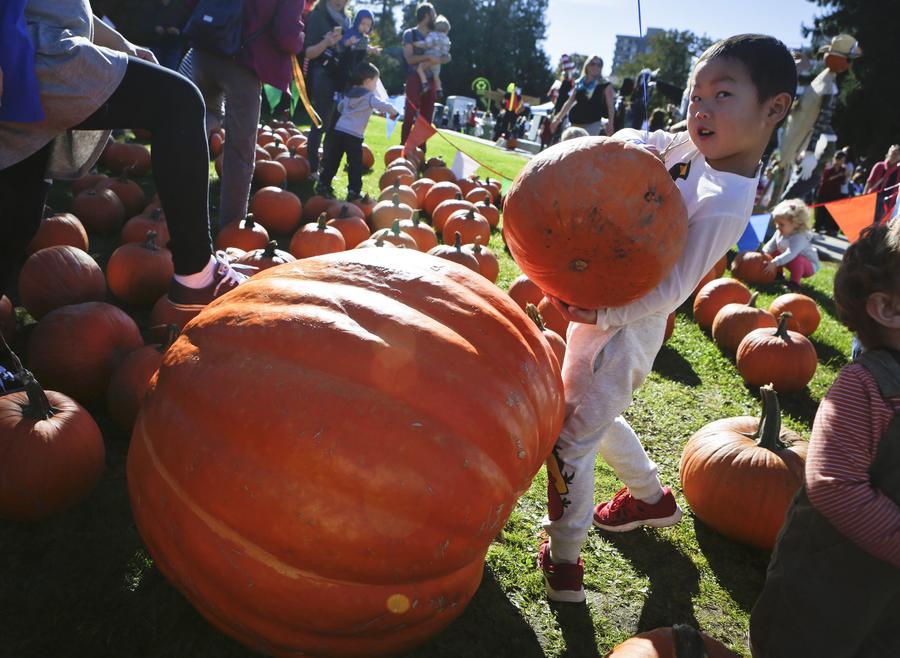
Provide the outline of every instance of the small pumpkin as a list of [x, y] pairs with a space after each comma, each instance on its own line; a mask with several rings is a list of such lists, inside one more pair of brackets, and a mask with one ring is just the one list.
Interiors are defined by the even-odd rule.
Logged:
[[457, 178], [453, 171], [444, 165], [428, 166], [424, 172], [424, 176], [438, 182], [456, 182]]
[[418, 208], [418, 198], [412, 187], [406, 185], [402, 185], [396, 180], [395, 183], [389, 187], [382, 190], [377, 201], [392, 201], [394, 195], [398, 196], [401, 203], [405, 203], [414, 210]]
[[570, 322], [566, 320], [554, 304], [546, 297], [542, 293], [542, 297], [537, 306], [538, 310], [547, 326], [558, 334], [564, 339], [567, 337], [567, 333]]
[[363, 218], [368, 221], [374, 208], [378, 201], [369, 196], [368, 193], [363, 196], [353, 200], [351, 203], [363, 211]]
[[782, 427], [778, 399], [775, 389], [767, 385], [760, 388], [762, 411], [760, 418], [745, 416], [722, 419], [709, 423], [693, 434], [684, 447], [680, 463], [680, 475], [683, 492], [695, 515], [715, 530], [734, 540], [767, 550], [772, 550], [792, 498], [803, 483], [805, 462], [808, 444], [795, 432]]
[[390, 165], [394, 160], [403, 156], [404, 146], [400, 145], [390, 147], [385, 150], [383, 157], [383, 161], [386, 166]]
[[788, 293], [775, 298], [767, 310], [776, 318], [786, 311], [790, 312], [791, 316], [788, 321], [788, 329], [802, 334], [807, 337], [814, 333], [819, 325], [821, 318], [818, 306], [812, 298], [799, 293]]
[[510, 285], [508, 292], [509, 296], [525, 311], [528, 302], [538, 306], [545, 295], [536, 284], [528, 278], [526, 274], [520, 274]]
[[777, 324], [774, 316], [768, 311], [756, 308], [755, 304], [758, 294], [755, 290], [746, 304], [730, 303], [722, 307], [716, 315], [711, 329], [713, 339], [722, 350], [727, 353], [735, 353], [741, 341], [750, 331], [760, 328], [775, 328]]
[[479, 187], [475, 187], [465, 194], [465, 199], [474, 204], [479, 204], [483, 202], [491, 203], [492, 199], [492, 193], [485, 188]]
[[439, 245], [428, 251], [428, 254], [434, 256], [455, 262], [475, 272], [480, 272], [480, 267], [476, 258], [472, 255], [462, 251], [461, 233], [457, 232], [454, 237], [454, 242], [452, 246], [447, 244]]
[[385, 241], [383, 233], [379, 235], [371, 237], [357, 245], [356, 249], [375, 248], [387, 248], [396, 249], [397, 247], [392, 243]]
[[71, 182], [71, 190], [73, 197], [78, 194], [88, 189], [92, 189], [97, 186], [100, 182], [109, 178], [107, 175], [99, 173], [89, 173]]
[[120, 237], [120, 243], [143, 242], [149, 230], [157, 234], [157, 241], [160, 246], [166, 246], [170, 240], [170, 234], [164, 214], [161, 208], [155, 208], [148, 214], [140, 214], [133, 217], [124, 224]]
[[31, 254], [46, 247], [67, 245], [78, 248], [84, 251], [89, 251], [89, 240], [86, 230], [78, 218], [70, 213], [58, 213], [42, 219], [37, 232], [29, 244], [27, 253]]
[[[95, 487], [105, 467], [105, 447], [101, 431], [89, 413], [78, 403], [62, 393], [45, 391], [29, 371], [23, 369], [15, 358], [17, 373], [26, 390], [0, 396], [0, 467], [0, 517], [15, 521], [36, 522], [54, 516], [79, 502]], [[12, 353], [3, 341], [4, 352]]]
[[415, 179], [415, 175], [404, 168], [397, 167], [386, 170], [379, 179], [379, 189], [383, 190], [395, 184], [399, 184], [405, 186], [410, 186]]
[[369, 237], [371, 232], [365, 220], [354, 214], [349, 211], [345, 204], [341, 208], [336, 217], [330, 218], [326, 224], [339, 230], [344, 238], [347, 250], [354, 248]]
[[372, 212], [371, 217], [371, 223], [374, 230], [390, 228], [395, 220], [411, 219], [413, 215], [413, 209], [408, 205], [401, 202], [399, 196], [394, 195], [390, 201], [381, 201], [377, 203]]
[[490, 239], [490, 226], [487, 220], [473, 209], [466, 210], [457, 210], [450, 215], [444, 225], [442, 232], [452, 235], [458, 231], [461, 235], [464, 244], [474, 243], [479, 238], [483, 244], [487, 244]]
[[415, 210], [411, 220], [402, 220], [399, 225], [402, 230], [413, 237], [416, 243], [418, 250], [426, 252], [438, 245], [437, 235], [432, 227], [428, 224], [420, 219], [419, 212]]
[[558, 364], [562, 365], [564, 359], [566, 348], [565, 340], [557, 333], [546, 326], [542, 317], [535, 304], [528, 303], [525, 309], [526, 313], [533, 321], [550, 345], [551, 349], [556, 357]]
[[311, 171], [309, 162], [306, 157], [297, 153], [296, 149], [289, 149], [287, 153], [282, 153], [276, 157], [276, 161], [282, 165], [285, 169], [286, 173], [287, 182], [291, 184], [299, 184], [307, 179]]
[[436, 209], [441, 202], [451, 199], [455, 199], [458, 195], [462, 196], [461, 190], [456, 183], [444, 181], [442, 182], [435, 182], [428, 190], [425, 196], [424, 201], [423, 208], [428, 215], [433, 217]]
[[48, 387], [71, 396], [84, 405], [104, 400], [112, 372], [126, 354], [144, 345], [138, 327], [128, 314], [116, 307], [103, 302], [84, 302], [55, 309], [42, 318], [33, 329], [28, 341], [27, 362], [37, 378]]
[[432, 220], [432, 225], [437, 232], [442, 232], [448, 218], [455, 212], [459, 210], [474, 210], [475, 206], [470, 202], [462, 198], [462, 194], [457, 194], [454, 198], [443, 201], [437, 205], [432, 213], [430, 213]]
[[267, 159], [256, 160], [253, 175], [253, 181], [255, 185], [261, 188], [271, 186], [282, 188], [287, 184], [287, 172], [285, 166], [279, 161]]
[[100, 163], [117, 175], [127, 173], [133, 176], [146, 176], [151, 170], [151, 155], [149, 149], [142, 144], [117, 142], [111, 140], [106, 146], [100, 158]]
[[99, 190], [89, 189], [78, 194], [73, 201], [73, 213], [82, 223], [88, 232], [106, 234], [113, 233], [121, 227], [125, 218], [125, 208], [118, 196], [110, 189]]
[[247, 215], [245, 219], [227, 224], [220, 229], [215, 241], [216, 250], [224, 250], [232, 246], [246, 252], [265, 247], [269, 241], [269, 234], [265, 227], [255, 221], [253, 213]]
[[302, 213], [304, 222], [307, 223], [316, 221], [322, 212], [327, 212], [330, 205], [332, 204], [333, 200], [319, 195], [314, 195], [307, 200], [303, 205]]
[[746, 251], [738, 254], [732, 263], [731, 270], [734, 277], [748, 284], [755, 285], [765, 285], [773, 283], [777, 274], [776, 269], [766, 272], [765, 267], [772, 259], [769, 255], [761, 252], [751, 251]]
[[766, 328], [754, 330], [744, 337], [737, 349], [736, 364], [738, 370], [747, 385], [758, 386], [771, 382], [776, 390], [782, 393], [798, 392], [807, 386], [816, 372], [817, 364], [817, 355], [814, 345], [802, 334], [787, 329], [787, 324], [792, 315], [788, 312], [782, 312], [776, 329]]
[[473, 255], [479, 263], [479, 272], [492, 283], [496, 283], [499, 273], [499, 263], [496, 257], [488, 247], [482, 245], [481, 240], [481, 236], [476, 236], [473, 243], [464, 245], [462, 250]]
[[21, 269], [18, 280], [21, 303], [35, 319], [40, 319], [51, 311], [62, 306], [90, 301], [104, 301], [106, 294], [106, 281], [99, 266], [90, 255], [77, 248], [69, 246], [55, 246], [43, 249], [29, 256]]
[[272, 186], [260, 188], [251, 198], [250, 210], [256, 220], [264, 226], [269, 231], [279, 234], [287, 235], [294, 231], [302, 219], [302, 204], [299, 198], [293, 193], [287, 190]]
[[278, 249], [278, 245], [276, 241], [271, 241], [263, 248], [250, 251], [245, 253], [234, 260], [234, 264], [245, 265], [256, 268], [256, 271], [262, 271], [281, 264], [296, 261], [295, 257], [288, 252]]
[[145, 205], [146, 199], [144, 192], [140, 185], [123, 173], [119, 176], [114, 178], [108, 178], [99, 182], [94, 188], [95, 190], [110, 189], [117, 195], [122, 202], [125, 209], [125, 216], [130, 217], [139, 214]]
[[352, 203], [334, 200], [326, 207], [325, 211], [329, 219], [337, 217], [342, 212], [354, 215], [362, 219], [365, 219], [365, 213], [362, 208]]
[[477, 204], [476, 203], [475, 210], [487, 219], [491, 228], [494, 229], [498, 228], [500, 217], [500, 210], [489, 202], [485, 201]]
[[417, 198], [417, 203], [416, 207], [420, 209], [424, 209], [425, 198], [428, 192], [435, 183], [433, 180], [426, 178], [420, 178], [413, 182], [410, 187], [416, 192]]
[[107, 264], [107, 281], [110, 291], [118, 298], [132, 305], [148, 305], [154, 303], [161, 295], [166, 293], [174, 272], [171, 252], [157, 244], [155, 232], [149, 230], [143, 243], [127, 243], [117, 248], [111, 255]]
[[694, 319], [703, 330], [710, 330], [717, 314], [725, 305], [730, 303], [745, 304], [751, 299], [751, 292], [743, 283], [735, 279], [727, 278], [720, 278], [709, 282], [698, 292], [693, 301], [693, 311]]
[[418, 246], [416, 241], [413, 236], [401, 230], [400, 223], [401, 220], [395, 220], [391, 228], [378, 230], [373, 237], [382, 237], [385, 241], [393, 244], [397, 247], [418, 250]]
[[327, 213], [322, 213], [315, 224], [308, 224], [303, 226], [294, 233], [290, 243], [289, 251], [295, 258], [299, 259], [342, 251], [346, 250], [346, 243], [342, 234], [338, 229], [327, 225]]
[[375, 158], [374, 154], [372, 150], [367, 144], [363, 143], [362, 146], [362, 165], [365, 170], [371, 170], [374, 166], [375, 162]]

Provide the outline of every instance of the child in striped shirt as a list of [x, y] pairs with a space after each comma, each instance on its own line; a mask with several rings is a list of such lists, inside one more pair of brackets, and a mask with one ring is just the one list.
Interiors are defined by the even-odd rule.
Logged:
[[847, 251], [834, 283], [834, 295], [839, 317], [850, 329], [856, 331], [866, 351], [853, 363], [842, 370], [820, 404], [813, 427], [806, 466], [806, 483], [792, 503], [770, 563], [764, 589], [751, 614], [749, 633], [754, 657], [805, 656], [900, 656], [900, 414], [900, 268], [900, 223], [870, 226]]

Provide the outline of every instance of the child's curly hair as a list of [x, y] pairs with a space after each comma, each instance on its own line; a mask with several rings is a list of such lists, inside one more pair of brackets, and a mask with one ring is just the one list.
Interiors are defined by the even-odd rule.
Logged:
[[855, 331], [864, 347], [870, 350], [884, 347], [881, 325], [870, 316], [866, 308], [869, 295], [878, 292], [890, 294], [900, 293], [900, 222], [894, 222], [889, 225], [881, 224], [870, 226], [862, 231], [858, 240], [847, 249], [834, 281], [834, 296], [838, 317], [851, 331]]
[[809, 222], [809, 210], [803, 200], [795, 198], [783, 201], [774, 207], [772, 211], [772, 216], [783, 216], [788, 217], [795, 228], [796, 232], [807, 232], [811, 230]]

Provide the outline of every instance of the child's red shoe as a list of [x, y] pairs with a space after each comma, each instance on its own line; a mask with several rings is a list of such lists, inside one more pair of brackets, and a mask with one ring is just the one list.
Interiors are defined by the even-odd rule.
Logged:
[[635, 498], [631, 495], [627, 487], [623, 487], [614, 497], [611, 501], [602, 503], [595, 507], [593, 518], [593, 524], [602, 529], [615, 532], [623, 532], [632, 530], [643, 525], [654, 527], [665, 527], [673, 525], [679, 522], [682, 516], [682, 511], [677, 504], [670, 488], [664, 486], [662, 498], [656, 503], [652, 505]]
[[552, 601], [578, 603], [585, 601], [585, 593], [583, 587], [583, 578], [584, 566], [580, 557], [576, 564], [556, 564], [551, 560], [549, 542], [545, 541], [540, 547], [538, 555], [538, 565], [543, 573], [547, 594]]

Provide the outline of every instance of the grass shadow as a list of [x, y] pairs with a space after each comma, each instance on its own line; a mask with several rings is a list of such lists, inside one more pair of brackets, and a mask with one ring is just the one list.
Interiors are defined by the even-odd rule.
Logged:
[[550, 602], [550, 607], [562, 632], [566, 647], [560, 658], [592, 658], [600, 655], [596, 642], [593, 621], [587, 604], [571, 604]]
[[762, 590], [770, 555], [763, 551], [737, 543], [723, 536], [695, 517], [694, 522], [694, 531], [700, 549], [721, 586], [729, 593], [732, 599], [748, 614]]
[[842, 368], [850, 363], [850, 356], [844, 352], [827, 343], [822, 342], [810, 336], [809, 339], [815, 347], [818, 359], [822, 363], [827, 364], [836, 369]]
[[827, 312], [836, 322], [840, 322], [833, 297], [816, 289], [811, 286], [803, 286], [800, 292], [814, 300], [822, 311]]
[[[795, 419], [807, 425], [811, 426], [816, 414], [818, 408], [819, 402], [812, 397], [808, 386], [802, 390], [794, 393], [778, 393], [778, 399], [782, 413], [790, 415]], [[761, 400], [758, 386], [755, 387], [744, 383], [744, 385], [750, 395], [757, 401]]]
[[624, 533], [599, 531], [601, 536], [615, 546], [625, 559], [631, 562], [636, 571], [645, 575], [650, 582], [650, 590], [642, 608], [637, 631], [641, 632], [663, 626], [670, 626], [676, 623], [687, 623], [699, 628], [699, 623], [694, 614], [693, 600], [699, 592], [700, 573], [693, 562], [664, 537], [655, 531], [643, 529]]
[[690, 387], [696, 387], [701, 385], [702, 381], [693, 368], [690, 362], [686, 359], [675, 349], [667, 345], [663, 345], [656, 357], [653, 366], [653, 371], [665, 378], [675, 382], [681, 383]]
[[[525, 620], [518, 609], [508, 598], [486, 564], [481, 584], [463, 614], [440, 634], [421, 647], [407, 654], [403, 658], [458, 658], [462, 656], [477, 658], [505, 657], [514, 658], [544, 658], [544, 654], [534, 630]], [[593, 632], [589, 622], [588, 635], [593, 641]]]

